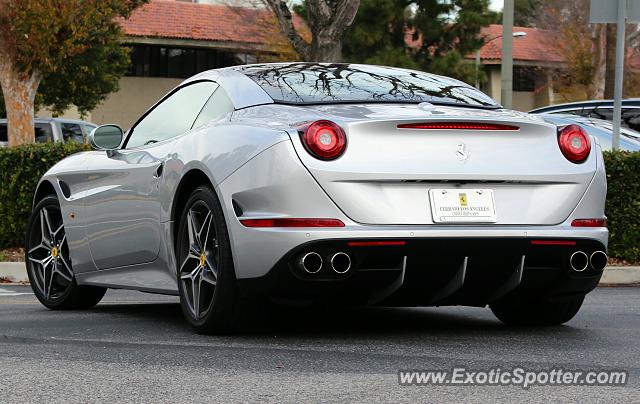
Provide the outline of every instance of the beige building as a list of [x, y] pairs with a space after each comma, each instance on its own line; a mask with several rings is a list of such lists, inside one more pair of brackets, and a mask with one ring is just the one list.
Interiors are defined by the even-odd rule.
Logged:
[[[129, 19], [120, 21], [126, 36], [123, 46], [130, 47], [132, 63], [129, 72], [120, 81], [118, 91], [109, 95], [105, 101], [84, 118], [97, 124], [114, 123], [128, 129], [151, 105], [186, 78], [205, 70], [239, 64], [259, 62], [273, 58], [273, 49], [281, 49], [286, 41], [279, 32], [271, 15], [264, 8], [232, 7], [224, 0], [225, 4], [205, 4], [197, 1], [171, 0], [153, 0], [135, 11]], [[553, 47], [554, 33], [539, 29], [515, 27], [514, 32], [520, 33], [513, 40], [514, 57], [513, 108], [524, 111], [554, 103], [551, 74], [552, 70], [562, 67], [563, 59]], [[483, 29], [485, 44], [480, 51], [480, 60], [488, 79], [480, 84], [481, 89], [499, 102], [501, 89], [501, 69], [502, 25], [492, 25]], [[79, 118], [77, 111], [73, 108], [63, 114], [67, 117]], [[36, 116], [51, 116], [47, 110], [40, 110]]]
[[[114, 123], [128, 129], [151, 105], [185, 79], [201, 71], [239, 64], [258, 62], [273, 55], [272, 51], [282, 40], [268, 12], [263, 9], [234, 7], [217, 4], [198, 4], [194, 2], [169, 0], [151, 0], [151, 2], [136, 10], [130, 18], [121, 22], [126, 36], [124, 45], [130, 48], [132, 62], [129, 72], [120, 81], [118, 91], [109, 95], [105, 101], [88, 115], [85, 119], [98, 124]], [[77, 111], [73, 108], [64, 114], [68, 117], [78, 117]], [[47, 110], [38, 111], [38, 116], [50, 116]]]
[[[513, 50], [513, 109], [525, 111], [559, 102], [554, 95], [552, 75], [553, 71], [562, 68], [565, 60], [553, 44], [558, 40], [556, 32], [534, 28], [514, 27]], [[480, 88], [486, 93], [499, 102], [501, 97], [502, 25], [491, 25], [481, 30], [486, 44], [480, 49], [480, 62], [486, 72], [487, 80], [479, 84]], [[469, 55], [468, 59], [475, 59], [478, 55]]]

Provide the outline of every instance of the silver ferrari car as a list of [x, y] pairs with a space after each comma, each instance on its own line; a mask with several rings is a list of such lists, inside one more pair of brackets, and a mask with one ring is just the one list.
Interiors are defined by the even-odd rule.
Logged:
[[607, 261], [608, 232], [604, 213], [606, 179], [601, 149], [597, 141], [577, 125], [555, 126], [536, 116], [504, 109], [480, 91], [450, 78], [395, 68], [349, 64], [286, 63], [239, 66], [204, 72], [183, 82], [149, 109], [126, 133], [116, 125], [99, 126], [89, 135], [94, 151], [75, 154], [59, 162], [43, 176], [36, 191], [26, 242], [28, 274], [36, 297], [49, 309], [85, 309], [98, 303], [109, 287], [179, 296], [185, 318], [200, 333], [231, 332], [245, 302], [268, 300], [309, 304], [355, 304], [397, 306], [486, 305], [506, 324], [554, 325], [566, 322], [577, 313], [586, 294], [597, 285]]

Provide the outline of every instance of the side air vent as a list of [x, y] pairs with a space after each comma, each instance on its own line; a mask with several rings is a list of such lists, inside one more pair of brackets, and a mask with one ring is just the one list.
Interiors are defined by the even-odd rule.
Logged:
[[243, 211], [239, 204], [238, 204], [236, 200], [232, 200], [232, 204], [234, 211], [234, 212], [237, 217], [241, 217], [243, 215]]
[[71, 195], [71, 191], [69, 186], [66, 182], [62, 181], [59, 181], [59, 185], [62, 193], [63, 193], [64, 197], [68, 199]]

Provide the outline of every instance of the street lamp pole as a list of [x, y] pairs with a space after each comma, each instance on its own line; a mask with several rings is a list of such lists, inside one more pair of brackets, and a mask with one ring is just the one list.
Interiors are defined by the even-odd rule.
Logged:
[[[477, 49], [475, 56], [475, 66], [476, 80], [475, 87], [480, 90], [480, 79], [481, 57], [481, 49]], [[515, 38], [525, 37], [528, 33], [519, 31], [520, 32], [513, 32], [512, 37]], [[499, 35], [488, 40], [484, 42], [482, 46], [484, 46], [495, 40], [503, 37], [503, 35]]]
[[514, 0], [504, 0], [503, 17], [503, 30], [502, 53], [501, 76], [501, 103], [505, 108], [510, 109], [512, 108], [512, 93], [513, 71], [513, 54], [512, 56], [513, 42], [514, 4]]

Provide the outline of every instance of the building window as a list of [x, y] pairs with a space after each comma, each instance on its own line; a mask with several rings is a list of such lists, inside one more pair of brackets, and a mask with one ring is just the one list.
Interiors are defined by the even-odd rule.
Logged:
[[238, 54], [211, 49], [184, 48], [149, 45], [131, 45], [131, 64], [128, 74], [129, 76], [146, 77], [186, 78], [207, 70], [254, 62], [256, 56], [244, 54]]
[[533, 92], [536, 87], [536, 70], [534, 67], [520, 66], [514, 66], [513, 73], [513, 91], [524, 92]]

